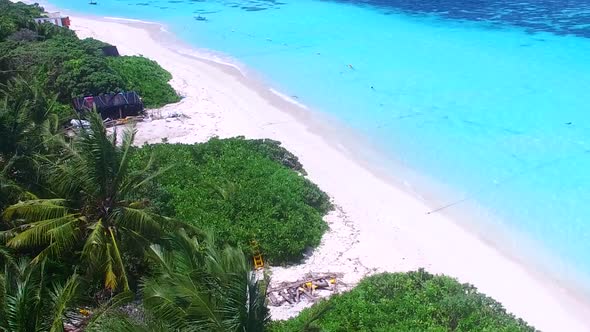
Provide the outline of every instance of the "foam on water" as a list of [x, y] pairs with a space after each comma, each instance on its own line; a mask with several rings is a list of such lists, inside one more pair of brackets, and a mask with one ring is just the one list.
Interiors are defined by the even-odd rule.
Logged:
[[[450, 206], [447, 210], [460, 210], [471, 204], [485, 207], [495, 218], [486, 218], [493, 226], [526, 235], [568, 264], [550, 264], [560, 275], [572, 274], [571, 266], [575, 265], [577, 272], [590, 274], [590, 203], [590, 122], [586, 97], [590, 89], [590, 11], [584, 9], [584, 0], [572, 0], [564, 4], [552, 0], [479, 2], [402, 1], [372, 0], [363, 1], [273, 0], [259, 1], [101, 0], [98, 6], [88, 6], [84, 1], [52, 0], [57, 6], [98, 15], [118, 15], [133, 19], [165, 22], [171, 32], [193, 45], [227, 54], [263, 74], [273, 87], [318, 111], [335, 116], [367, 137], [400, 163], [451, 188], [454, 194], [437, 200], [438, 207]], [[521, 241], [515, 238], [510, 245], [518, 247]], [[194, 20], [197, 15], [207, 17], [206, 21]]]

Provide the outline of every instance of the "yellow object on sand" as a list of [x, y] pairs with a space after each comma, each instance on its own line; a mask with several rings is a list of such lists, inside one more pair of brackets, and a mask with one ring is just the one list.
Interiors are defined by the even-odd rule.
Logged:
[[253, 257], [254, 267], [256, 270], [264, 267], [264, 264], [262, 256], [260, 252], [259, 247], [257, 241], [253, 240], [252, 239], [251, 244], [253, 252]]
[[262, 257], [263, 256], [259, 254], [254, 256], [253, 257], [254, 265], [255, 269], [259, 269], [264, 267], [264, 263]]

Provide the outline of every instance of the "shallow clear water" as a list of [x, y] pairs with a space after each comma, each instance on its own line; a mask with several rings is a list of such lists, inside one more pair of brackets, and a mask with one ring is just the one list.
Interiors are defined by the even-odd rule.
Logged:
[[[161, 21], [184, 40], [197, 46], [222, 52], [259, 71], [276, 87], [315, 109], [335, 116], [365, 135], [404, 164], [452, 188], [455, 194], [442, 204], [469, 199], [452, 207], [456, 209], [470, 202], [481, 204], [499, 217], [493, 223], [529, 236], [578, 270], [590, 274], [590, 147], [590, 125], [588, 99], [590, 92], [590, 4], [588, 0], [554, 1], [411, 1], [370, 0], [362, 1], [272, 0], [244, 1], [182, 0], [99, 0], [99, 6], [89, 6], [85, 1], [51, 0], [57, 6], [92, 14]], [[206, 17], [207, 21], [195, 21], [197, 14]]]

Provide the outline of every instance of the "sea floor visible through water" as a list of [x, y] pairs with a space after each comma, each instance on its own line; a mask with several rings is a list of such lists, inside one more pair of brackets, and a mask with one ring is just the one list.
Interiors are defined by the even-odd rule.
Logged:
[[[398, 179], [403, 178], [407, 189], [423, 195], [439, 213], [462, 214], [468, 210], [472, 219], [467, 226], [485, 233], [490, 229], [499, 230], [505, 247], [528, 253], [540, 250], [554, 259], [540, 263], [562, 278], [580, 280], [590, 289], [590, 217], [590, 121], [587, 115], [588, 105], [584, 97], [590, 90], [590, 25], [590, 16], [582, 1], [567, 2], [568, 8], [553, 8], [554, 2], [491, 2], [473, 9], [461, 2], [325, 1], [314, 0], [280, 1], [103, 0], [93, 7], [83, 1], [51, 0], [52, 5], [82, 13], [161, 22], [182, 40], [201, 49], [215, 50], [254, 70], [276, 90], [317, 112], [336, 118], [360, 134], [387, 155], [392, 162], [379, 165]], [[423, 178], [441, 184], [445, 194], [425, 195]], [[411, 170], [400, 176], [400, 169]], [[408, 176], [412, 171], [421, 176]]]

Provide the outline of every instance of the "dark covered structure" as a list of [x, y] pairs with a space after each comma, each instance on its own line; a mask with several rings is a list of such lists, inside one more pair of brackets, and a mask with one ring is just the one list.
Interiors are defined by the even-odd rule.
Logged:
[[80, 113], [91, 111], [94, 109], [101, 114], [102, 119], [117, 119], [124, 118], [128, 116], [136, 116], [142, 114], [144, 110], [144, 106], [140, 97], [137, 93], [132, 91], [133, 92], [124, 92], [113, 94], [105, 94], [98, 96], [91, 96], [75, 98], [73, 100], [73, 105], [76, 111]]
[[120, 55], [116, 46], [109, 45], [101, 48], [102, 51], [105, 56], [109, 56], [116, 57], [120, 56]]

